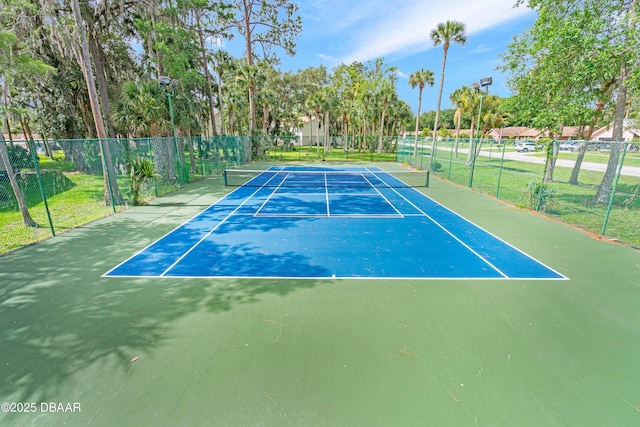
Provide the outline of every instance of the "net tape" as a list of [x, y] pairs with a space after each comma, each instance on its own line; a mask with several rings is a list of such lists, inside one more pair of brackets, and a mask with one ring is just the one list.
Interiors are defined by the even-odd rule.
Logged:
[[266, 187], [330, 188], [361, 188], [382, 187], [392, 188], [429, 187], [429, 171], [374, 171], [310, 170], [306, 171], [294, 170], [254, 170], [226, 169], [224, 173], [225, 186]]

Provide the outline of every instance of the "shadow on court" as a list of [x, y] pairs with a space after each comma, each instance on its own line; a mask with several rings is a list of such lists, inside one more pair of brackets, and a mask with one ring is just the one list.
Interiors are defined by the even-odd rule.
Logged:
[[134, 208], [0, 258], [0, 402], [80, 402], [83, 408], [78, 413], [0, 412], [0, 425], [137, 426], [209, 426], [327, 426], [410, 425], [627, 426], [639, 422], [640, 340], [640, 254], [633, 249], [601, 241], [561, 224], [517, 209], [477, 193], [434, 179], [427, 193], [436, 200], [564, 274], [570, 281], [418, 280], [386, 280], [160, 279], [100, 278], [102, 274], [195, 215], [227, 192], [205, 180], [144, 206]]
[[[175, 201], [155, 203], [118, 214], [0, 258], [0, 346], [2, 356], [0, 366], [0, 400], [11, 402], [41, 402], [83, 401], [83, 390], [65, 393], [66, 385], [82, 370], [95, 369], [96, 364], [116, 365], [125, 373], [133, 368], [132, 359], [143, 354], [149, 354], [167, 338], [163, 333], [169, 324], [196, 311], [218, 313], [258, 301], [262, 294], [286, 295], [300, 288], [312, 288], [316, 283], [312, 281], [226, 280], [188, 280], [106, 279], [100, 277], [105, 271], [189, 218], [189, 208], [180, 212], [163, 208], [188, 204], [194, 194], [199, 197], [203, 189], [188, 189], [170, 197]], [[279, 268], [290, 259], [274, 259], [265, 268]], [[20, 421], [20, 414], [0, 413], [0, 419]], [[243, 248], [248, 255], [252, 248]], [[85, 384], [87, 391], [94, 385]]]

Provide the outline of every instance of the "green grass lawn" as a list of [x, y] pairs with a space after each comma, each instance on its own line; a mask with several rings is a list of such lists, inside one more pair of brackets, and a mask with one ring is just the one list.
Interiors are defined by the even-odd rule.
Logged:
[[[580, 170], [579, 185], [572, 185], [567, 183], [571, 175], [572, 169], [555, 166], [553, 182], [546, 184], [551, 191], [551, 195], [541, 209], [546, 214], [599, 235], [602, 231], [607, 210], [607, 205], [596, 205], [593, 200], [603, 176], [603, 172]], [[504, 160], [502, 174], [500, 174], [500, 158], [479, 157], [476, 161], [473, 178], [473, 188], [508, 201], [520, 207], [531, 208], [527, 203], [527, 188], [533, 181], [540, 180], [544, 172], [544, 165], [510, 160]], [[640, 185], [637, 177], [622, 175], [619, 180], [616, 194], [608, 221], [605, 235], [628, 243], [636, 247], [640, 247], [640, 197], [637, 190]], [[439, 159], [442, 168], [435, 174], [464, 186], [468, 186], [470, 170], [465, 164], [465, 157], [461, 156], [452, 162], [449, 170], [449, 152], [441, 151], [443, 158]]]
[[[70, 229], [108, 215], [113, 212], [111, 207], [105, 207], [102, 190], [102, 176], [77, 173], [66, 173], [65, 176], [74, 184], [71, 188], [52, 197], [48, 198], [49, 209], [56, 233]], [[15, 210], [0, 212], [0, 227], [3, 231], [3, 238], [0, 242], [0, 253], [8, 252], [52, 236], [44, 204], [40, 199], [40, 203], [29, 205], [29, 211], [34, 220], [39, 224], [39, 228], [27, 227], [23, 225], [21, 214]]]

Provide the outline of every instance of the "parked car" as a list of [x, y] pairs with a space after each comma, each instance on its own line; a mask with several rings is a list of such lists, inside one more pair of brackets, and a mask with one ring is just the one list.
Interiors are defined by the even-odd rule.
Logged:
[[568, 141], [563, 143], [559, 145], [559, 150], [564, 151], [576, 151], [579, 149], [579, 145], [578, 141]]
[[531, 152], [536, 151], [537, 146], [535, 142], [533, 141], [517, 141], [515, 147], [516, 151], [519, 152]]
[[[585, 141], [567, 141], [559, 146], [560, 151], [570, 151], [574, 152], [579, 150], [581, 146]], [[587, 141], [587, 151], [599, 151], [600, 147], [599, 143], [595, 141]]]

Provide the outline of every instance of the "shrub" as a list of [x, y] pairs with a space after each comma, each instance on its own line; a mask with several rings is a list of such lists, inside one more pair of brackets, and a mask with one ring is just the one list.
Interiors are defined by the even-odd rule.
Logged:
[[154, 163], [150, 159], [139, 157], [129, 157], [127, 160], [127, 167], [130, 180], [130, 185], [132, 197], [132, 203], [137, 206], [140, 202], [141, 191], [144, 184], [150, 179], [156, 179], [161, 176], [156, 172]]
[[540, 180], [537, 179], [528, 183], [526, 188], [522, 189], [520, 200], [520, 206], [538, 211], [544, 211], [546, 207], [550, 204], [555, 194], [555, 190]]

